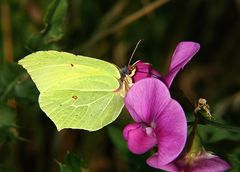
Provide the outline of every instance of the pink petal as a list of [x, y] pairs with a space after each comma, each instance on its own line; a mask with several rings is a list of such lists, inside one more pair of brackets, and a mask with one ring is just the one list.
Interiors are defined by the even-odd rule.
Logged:
[[147, 164], [152, 167], [155, 168], [164, 170], [172, 172], [176, 172], [178, 171], [178, 167], [174, 166], [176, 165], [172, 163], [170, 163], [166, 165], [160, 165], [158, 161], [158, 155], [156, 154], [147, 159]]
[[152, 167], [168, 171], [175, 172], [180, 172], [184, 171], [193, 172], [223, 172], [229, 169], [230, 169], [230, 165], [225, 161], [216, 156], [209, 154], [207, 154], [212, 156], [207, 156], [197, 157], [191, 161], [185, 161], [182, 159], [178, 159], [168, 164], [162, 166], [158, 164], [158, 158], [156, 155], [153, 159], [152, 157], [151, 161], [147, 163]]
[[139, 128], [140, 123], [132, 123], [134, 124], [129, 124], [126, 126], [125, 127], [123, 131], [123, 135], [125, 140], [128, 140], [129, 138], [129, 132], [133, 130], [135, 130]]
[[152, 78], [148, 78], [139, 81], [134, 84], [128, 92], [125, 98], [125, 104], [127, 108], [133, 119], [137, 122], [144, 122], [150, 126], [151, 124], [158, 116], [170, 101], [170, 94], [168, 89], [164, 83], [157, 79]]
[[153, 68], [151, 70], [151, 77], [159, 79], [161, 79], [161, 76], [159, 72]]
[[130, 151], [136, 154], [141, 154], [146, 152], [154, 146], [156, 145], [157, 141], [156, 136], [152, 128], [150, 127], [146, 127], [142, 124], [138, 123], [133, 123], [135, 124], [130, 124], [125, 127], [123, 131], [124, 138], [126, 139], [128, 143], [128, 147]]
[[147, 63], [145, 63], [140, 60], [133, 64], [133, 65], [136, 69], [135, 76], [134, 74], [133, 79], [134, 83], [142, 79], [153, 77], [158, 78], [160, 78], [160, 73], [158, 72], [154, 69], [153, 68], [151, 64]]
[[177, 74], [192, 58], [198, 51], [200, 49], [200, 45], [198, 43], [192, 42], [180, 42], [177, 46], [174, 53], [172, 57], [171, 63], [169, 67], [167, 75], [164, 78], [165, 82], [168, 87], [170, 87], [173, 80]]
[[151, 161], [157, 162], [158, 166], [167, 164], [168, 163], [172, 161], [180, 154], [184, 147], [186, 142], [187, 134], [187, 123], [184, 111], [177, 101], [176, 101], [172, 99], [159, 116], [156, 123], [156, 131], [158, 143], [158, 151], [157, 156], [155, 154], [154, 156], [149, 158], [147, 162], [150, 164], [155, 164]]
[[213, 172], [223, 172], [229, 169], [230, 167], [230, 165], [225, 161], [221, 159], [217, 156], [212, 155], [208, 153], [207, 155], [211, 155], [211, 157], [206, 157], [208, 156], [203, 157], [200, 159], [195, 163], [191, 166], [189, 164], [189, 169], [194, 172], [206, 172], [204, 171]]

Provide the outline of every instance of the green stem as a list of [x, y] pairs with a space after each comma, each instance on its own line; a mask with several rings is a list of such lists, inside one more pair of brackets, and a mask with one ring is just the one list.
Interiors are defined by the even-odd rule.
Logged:
[[188, 139], [187, 151], [188, 153], [191, 149], [193, 145], [194, 140], [197, 130], [197, 126], [199, 121], [197, 117], [195, 117], [195, 119], [193, 123], [193, 127]]
[[229, 125], [222, 124], [218, 122], [206, 119], [201, 119], [201, 123], [199, 124], [206, 125], [214, 126], [216, 127], [229, 130], [229, 131], [236, 132], [240, 133], [240, 127], [237, 127]]

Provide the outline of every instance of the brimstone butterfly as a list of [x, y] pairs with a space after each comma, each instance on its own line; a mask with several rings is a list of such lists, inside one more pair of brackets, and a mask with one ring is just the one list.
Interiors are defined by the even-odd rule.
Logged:
[[134, 67], [130, 68], [133, 70], [122, 70], [110, 63], [98, 59], [76, 55], [64, 52], [52, 51], [39, 51], [29, 55], [19, 61], [19, 64], [23, 66], [27, 70], [40, 92], [39, 101], [40, 107], [55, 124], [58, 130], [65, 128], [83, 129], [91, 131], [97, 130], [114, 121], [120, 113], [124, 105], [123, 97], [127, 88], [132, 84], [131, 75], [134, 70]]
[[[55, 124], [59, 130], [66, 128], [70, 128], [83, 129], [91, 131], [97, 130], [105, 126], [115, 120], [120, 113], [124, 105], [123, 98], [127, 91], [132, 85], [133, 83], [145, 78], [152, 77], [162, 80], [167, 86], [169, 88], [175, 76], [188, 62], [197, 52], [201, 46], [198, 43], [187, 41], [178, 44], [176, 49], [173, 54], [170, 66], [167, 74], [162, 75], [154, 69], [152, 68], [151, 64], [138, 61], [132, 65], [128, 65], [127, 67], [120, 69], [116, 66], [110, 63], [100, 60], [88, 57], [74, 55], [69, 53], [53, 51], [41, 51], [31, 54], [18, 62], [25, 68], [26, 68], [40, 92], [39, 101], [40, 106], [43, 110]], [[139, 41], [133, 52], [134, 53], [140, 41]]]

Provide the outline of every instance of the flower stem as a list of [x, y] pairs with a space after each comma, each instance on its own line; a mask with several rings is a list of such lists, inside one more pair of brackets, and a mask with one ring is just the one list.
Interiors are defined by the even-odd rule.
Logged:
[[187, 152], [189, 152], [192, 148], [194, 144], [194, 140], [197, 130], [197, 126], [199, 121], [198, 117], [195, 116], [195, 119], [192, 126], [192, 130], [190, 134], [188, 139]]

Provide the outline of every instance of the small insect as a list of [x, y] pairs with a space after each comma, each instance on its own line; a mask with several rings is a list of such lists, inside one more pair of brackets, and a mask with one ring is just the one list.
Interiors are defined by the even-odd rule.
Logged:
[[210, 112], [210, 107], [207, 103], [207, 100], [203, 98], [199, 98], [195, 109], [194, 111], [196, 115], [198, 112], [199, 112], [204, 115], [204, 117], [211, 119], [213, 118], [213, 117]]

